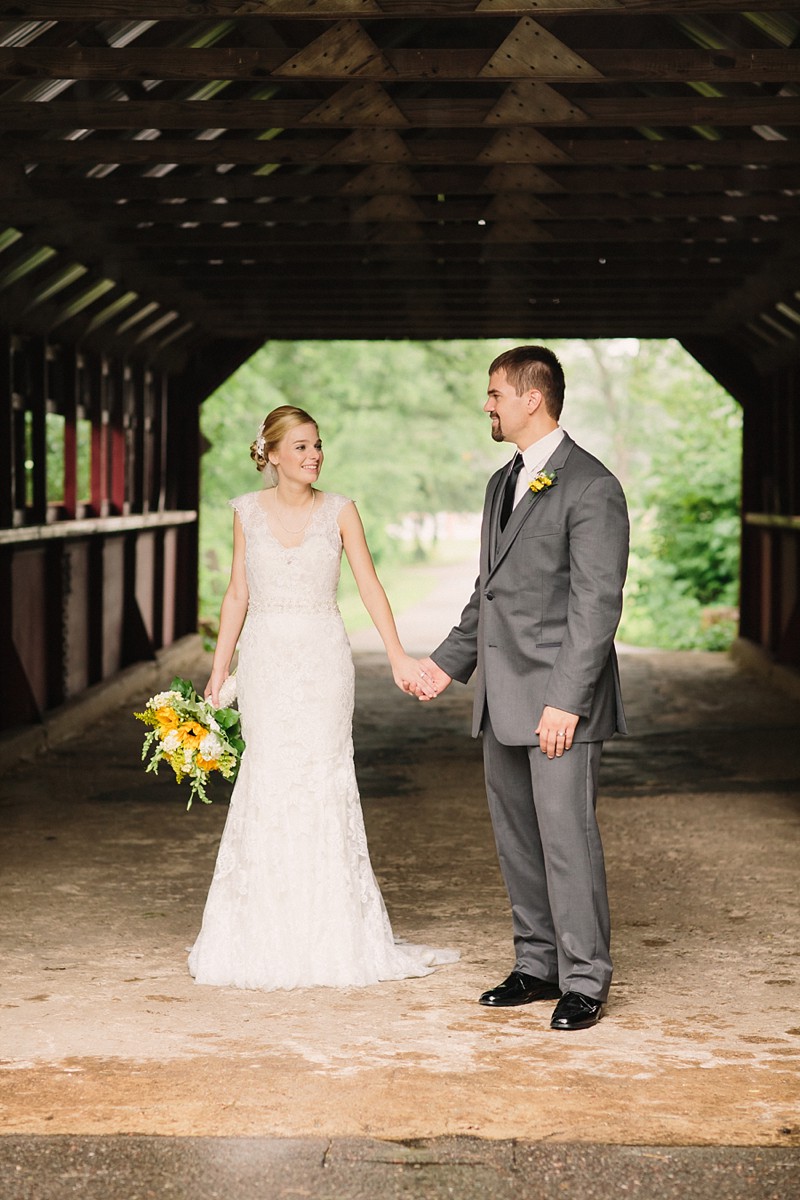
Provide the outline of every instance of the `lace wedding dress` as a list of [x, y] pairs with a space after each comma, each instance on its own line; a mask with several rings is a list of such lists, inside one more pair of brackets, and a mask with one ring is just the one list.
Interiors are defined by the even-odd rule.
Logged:
[[234, 790], [199, 935], [189, 957], [189, 968], [197, 983], [259, 989], [361, 985], [428, 974], [435, 964], [456, 960], [457, 952], [395, 942], [383, 900], [371, 867], [353, 762], [352, 731], [354, 672], [349, 644], [336, 602], [342, 546], [337, 517], [347, 498], [319, 492], [301, 545], [288, 548], [274, 535], [257, 491], [230, 501], [242, 520], [250, 608], [240, 642], [237, 691], [246, 748]]

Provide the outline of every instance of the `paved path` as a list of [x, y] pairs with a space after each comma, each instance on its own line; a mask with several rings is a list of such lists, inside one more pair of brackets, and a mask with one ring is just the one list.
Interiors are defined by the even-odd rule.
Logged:
[[3, 1200], [154, 1200], [165, 1196], [175, 1200], [370, 1200], [558, 1200], [577, 1196], [600, 1200], [795, 1200], [800, 1190], [800, 1164], [797, 1151], [774, 1148], [750, 1148], [553, 1145], [466, 1138], [444, 1138], [407, 1144], [363, 1138], [158, 1138], [133, 1135], [113, 1137], [0, 1137], [0, 1177]]
[[[484, 806], [479, 745], [468, 738], [469, 689], [454, 686], [434, 705], [418, 705], [392, 688], [382, 657], [356, 636], [358, 671], [357, 758], [373, 859], [397, 933], [411, 939], [460, 946], [463, 961], [428, 978], [359, 989], [260, 994], [196, 987], [185, 971], [185, 950], [197, 929], [226, 806], [221, 802], [186, 813], [171, 779], [145, 776], [137, 761], [141, 729], [123, 705], [70, 741], [8, 775], [3, 784], [3, 972], [0, 978], [0, 1098], [6, 1151], [23, 1156], [26, 1135], [150, 1135], [320, 1139], [335, 1146], [402, 1140], [437, 1157], [440, 1138], [497, 1139], [497, 1152], [514, 1141], [558, 1144], [651, 1147], [678, 1171], [678, 1147], [763, 1147], [762, 1164], [798, 1163], [788, 1148], [800, 1144], [800, 913], [796, 899], [800, 848], [800, 707], [717, 655], [624, 651], [621, 661], [633, 734], [607, 747], [600, 806], [614, 915], [616, 974], [607, 1016], [595, 1029], [568, 1036], [549, 1032], [547, 1003], [497, 1014], [474, 1003], [479, 990], [503, 977], [511, 965], [508, 915]], [[470, 580], [455, 570], [445, 576], [409, 622], [420, 650], [430, 648], [456, 619]], [[558, 1154], [548, 1169], [568, 1184], [573, 1159]], [[721, 1198], [724, 1161], [741, 1182], [744, 1159], [717, 1158]], [[183, 668], [201, 681], [208, 661], [196, 657]], [[55, 1156], [68, 1154], [57, 1137], [46, 1142]], [[659, 1161], [637, 1157], [640, 1174]]]

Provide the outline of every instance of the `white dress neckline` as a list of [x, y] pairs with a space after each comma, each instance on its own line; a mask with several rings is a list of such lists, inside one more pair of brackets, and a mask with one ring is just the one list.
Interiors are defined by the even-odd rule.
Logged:
[[275, 531], [270, 520], [266, 504], [261, 498], [262, 493], [255, 493], [255, 502], [263, 519], [270, 537], [285, 551], [297, 550], [303, 547], [316, 520], [325, 503], [326, 493], [314, 489], [314, 509], [309, 516], [308, 522], [302, 531], [301, 540], [295, 543], [287, 544], [282, 539]]

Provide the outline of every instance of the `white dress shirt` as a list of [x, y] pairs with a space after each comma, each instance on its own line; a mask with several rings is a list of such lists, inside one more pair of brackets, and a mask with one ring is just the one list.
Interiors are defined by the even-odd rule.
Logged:
[[543, 468], [565, 436], [565, 431], [558, 425], [555, 429], [529, 446], [522, 454], [523, 462], [523, 468], [518, 475], [514, 500], [514, 508], [528, 489], [530, 483]]

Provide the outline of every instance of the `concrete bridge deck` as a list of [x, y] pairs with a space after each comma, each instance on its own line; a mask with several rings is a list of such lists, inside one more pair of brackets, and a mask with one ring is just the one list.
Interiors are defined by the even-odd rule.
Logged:
[[[616, 974], [607, 1015], [595, 1029], [567, 1036], [548, 1031], [549, 1003], [496, 1013], [476, 1005], [476, 996], [511, 968], [509, 920], [483, 796], [479, 745], [468, 738], [469, 690], [454, 686], [434, 705], [422, 706], [396, 692], [368, 634], [354, 636], [358, 673], [357, 758], [371, 851], [397, 935], [461, 948], [462, 961], [427, 978], [361, 989], [255, 993], [197, 987], [186, 973], [185, 950], [196, 934], [225, 811], [223, 801], [186, 812], [172, 777], [146, 777], [138, 761], [141, 729], [125, 701], [49, 752], [7, 773], [2, 785], [2, 972], [0, 982], [0, 1098], [6, 1149], [19, 1153], [28, 1134], [71, 1147], [53, 1135], [288, 1138], [303, 1146], [384, 1145], [422, 1146], [429, 1139], [493, 1139], [499, 1147], [529, 1142], [614, 1147], [738, 1147], [785, 1153], [796, 1184], [800, 1135], [800, 915], [796, 894], [800, 856], [800, 703], [739, 669], [723, 655], [623, 651], [621, 659], [632, 734], [606, 747], [600, 807], [611, 893]], [[427, 649], [432, 625], [458, 611], [445, 584], [405, 626], [408, 640]], [[208, 659], [196, 653], [180, 666], [199, 683]]]

